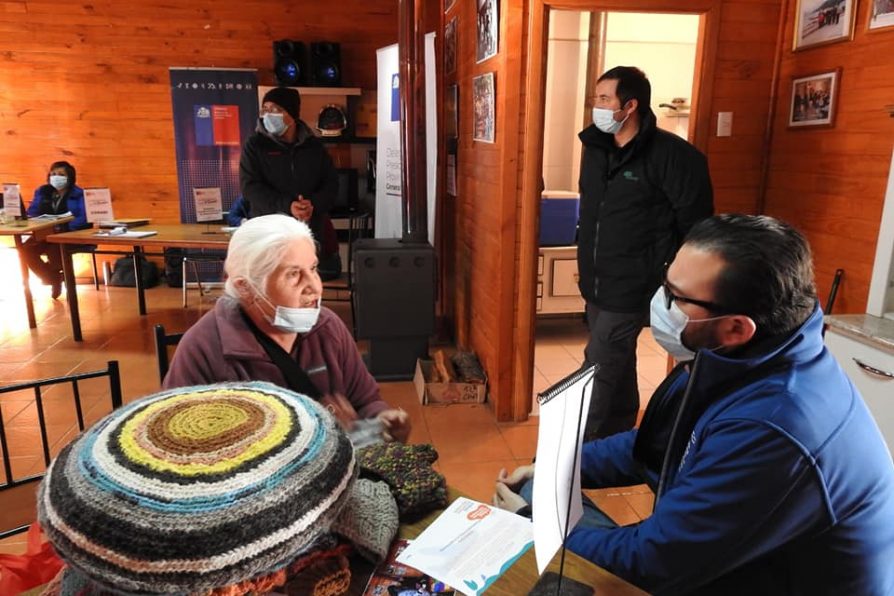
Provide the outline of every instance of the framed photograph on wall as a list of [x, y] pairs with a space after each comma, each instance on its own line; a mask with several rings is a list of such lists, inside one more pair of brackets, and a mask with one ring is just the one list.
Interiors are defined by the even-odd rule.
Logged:
[[841, 74], [841, 68], [830, 71], [794, 78], [792, 82], [792, 90], [788, 128], [815, 127], [834, 127], [834, 120], [837, 107], [837, 100]]
[[499, 25], [498, 4], [499, 0], [476, 0], [477, 4], [477, 42], [476, 61], [480, 63], [496, 55], [498, 48], [498, 37]]
[[454, 84], [446, 87], [445, 106], [445, 136], [449, 139], [458, 137], [458, 85]]
[[473, 110], [474, 114], [473, 133], [473, 139], [477, 141], [495, 143], [495, 93], [494, 72], [473, 77]]
[[457, 29], [458, 17], [454, 17], [449, 20], [445, 26], [444, 48], [445, 62], [445, 74], [450, 75], [454, 74], [456, 71], [457, 47]]
[[853, 39], [854, 24], [856, 8], [856, 0], [797, 0], [793, 51], [802, 50], [811, 47]]
[[870, 0], [871, 4], [869, 12], [869, 18], [868, 29], [872, 31], [894, 26], [894, 0]]

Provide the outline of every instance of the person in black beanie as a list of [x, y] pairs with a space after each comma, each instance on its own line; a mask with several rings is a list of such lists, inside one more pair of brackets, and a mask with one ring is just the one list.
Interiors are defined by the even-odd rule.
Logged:
[[270, 89], [263, 97], [257, 129], [244, 144], [240, 162], [240, 182], [243, 195], [248, 204], [251, 217], [280, 213], [292, 216], [308, 224], [319, 244], [319, 273], [323, 282], [336, 278], [342, 273], [337, 238], [329, 214], [337, 195], [338, 179], [335, 167], [323, 144], [300, 118], [300, 95], [297, 90], [284, 87]]

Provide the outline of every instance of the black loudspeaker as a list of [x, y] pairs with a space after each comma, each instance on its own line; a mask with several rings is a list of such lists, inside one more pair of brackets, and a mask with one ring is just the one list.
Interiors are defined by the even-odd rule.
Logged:
[[341, 86], [341, 75], [340, 44], [330, 42], [311, 42], [310, 47], [310, 84], [314, 86], [331, 87]]
[[298, 86], [307, 85], [309, 76], [307, 64], [307, 53], [305, 44], [299, 41], [285, 40], [273, 41], [273, 55], [274, 63], [273, 68], [276, 81], [278, 85], [287, 86]]
[[433, 246], [426, 244], [405, 244], [397, 239], [359, 239], [353, 243], [353, 285], [352, 296], [357, 338], [369, 340], [368, 367], [374, 378], [382, 380], [412, 379], [417, 358], [426, 357], [428, 352], [428, 340], [434, 331], [435, 277], [435, 256]]

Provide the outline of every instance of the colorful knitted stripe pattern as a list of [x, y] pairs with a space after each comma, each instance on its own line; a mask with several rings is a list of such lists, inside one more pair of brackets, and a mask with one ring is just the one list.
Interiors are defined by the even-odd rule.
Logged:
[[327, 531], [346, 499], [357, 473], [352, 445], [328, 412], [309, 398], [264, 382], [178, 388], [149, 396], [113, 412], [64, 448], [51, 464], [38, 493], [38, 519], [60, 556], [71, 566], [101, 586], [118, 592], [172, 594], [203, 592], [267, 574], [288, 565]]

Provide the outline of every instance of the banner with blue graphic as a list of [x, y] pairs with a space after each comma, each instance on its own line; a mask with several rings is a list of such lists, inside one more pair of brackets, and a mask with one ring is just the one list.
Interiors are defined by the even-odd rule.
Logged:
[[193, 188], [220, 188], [224, 211], [228, 209], [240, 194], [239, 175], [239, 162], [242, 144], [255, 129], [258, 116], [257, 75], [255, 69], [171, 68], [170, 73], [181, 219], [181, 223], [196, 223], [196, 218]]

